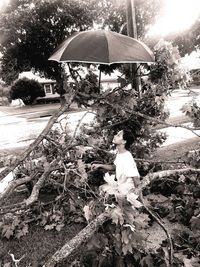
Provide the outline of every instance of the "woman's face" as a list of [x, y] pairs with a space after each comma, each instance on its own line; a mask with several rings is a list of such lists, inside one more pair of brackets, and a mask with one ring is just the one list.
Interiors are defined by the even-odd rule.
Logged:
[[123, 130], [119, 131], [116, 135], [114, 135], [113, 141], [112, 142], [116, 145], [124, 144], [125, 140], [124, 142], [123, 135]]

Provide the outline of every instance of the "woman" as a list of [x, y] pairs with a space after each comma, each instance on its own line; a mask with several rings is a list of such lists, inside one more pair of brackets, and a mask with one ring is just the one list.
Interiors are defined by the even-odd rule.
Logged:
[[125, 130], [120, 130], [114, 137], [112, 142], [116, 145], [117, 150], [117, 154], [114, 163], [114, 165], [102, 164], [92, 164], [92, 169], [102, 168], [109, 171], [114, 170], [115, 170], [116, 176], [116, 180], [120, 181], [120, 179], [124, 179], [126, 178], [127, 180], [131, 178], [133, 181], [133, 188], [138, 186], [138, 185], [140, 181], [140, 176], [135, 162], [132, 155], [129, 150], [130, 146], [133, 142], [133, 137], [131, 133], [129, 131]]

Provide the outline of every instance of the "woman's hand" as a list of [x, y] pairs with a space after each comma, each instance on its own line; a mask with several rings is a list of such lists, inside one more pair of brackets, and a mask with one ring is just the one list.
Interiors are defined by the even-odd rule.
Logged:
[[91, 164], [91, 170], [95, 170], [101, 168], [102, 166], [102, 164]]

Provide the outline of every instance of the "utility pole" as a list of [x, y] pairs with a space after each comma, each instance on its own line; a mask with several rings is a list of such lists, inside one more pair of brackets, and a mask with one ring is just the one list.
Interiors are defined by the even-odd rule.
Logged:
[[[127, 26], [127, 30], [128, 36], [132, 37], [136, 39], [137, 39], [137, 29], [136, 20], [135, 9], [135, 5], [134, 0], [126, 0], [126, 12]], [[138, 71], [138, 64], [136, 63], [134, 63], [130, 65], [132, 80], [132, 88], [136, 88], [135, 89], [138, 93], [140, 90], [140, 79], [141, 78], [137, 77]]]

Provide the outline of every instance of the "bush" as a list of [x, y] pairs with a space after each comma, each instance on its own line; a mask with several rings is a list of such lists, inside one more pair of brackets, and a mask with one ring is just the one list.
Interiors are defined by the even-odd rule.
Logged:
[[37, 97], [44, 97], [45, 95], [44, 89], [43, 88], [40, 84], [40, 83], [32, 79], [23, 78], [18, 80], [11, 86], [10, 95], [12, 100], [18, 99], [18, 98], [22, 99], [25, 104], [32, 104]]
[[10, 95], [9, 93], [10, 89], [4, 85], [5, 84], [0, 83], [0, 105], [8, 105], [10, 101]]

